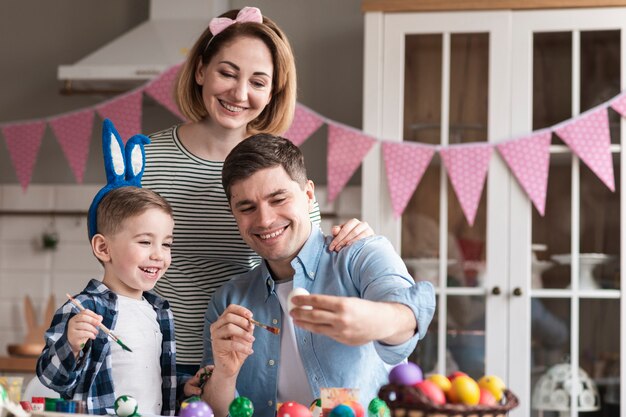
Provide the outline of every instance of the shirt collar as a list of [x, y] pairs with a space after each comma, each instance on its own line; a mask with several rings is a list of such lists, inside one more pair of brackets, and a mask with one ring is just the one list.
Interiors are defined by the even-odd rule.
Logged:
[[[316, 224], [311, 224], [311, 232], [309, 237], [300, 251], [291, 263], [293, 267], [297, 262], [301, 264], [303, 268], [304, 274], [309, 280], [314, 280], [321, 255], [326, 245], [324, 236], [320, 228]], [[272, 294], [275, 288], [275, 282], [271, 274], [268, 266], [265, 260], [260, 263], [261, 272], [261, 276], [265, 281], [267, 293], [266, 298]]]
[[[117, 299], [117, 294], [116, 294], [100, 281], [95, 279], [91, 279], [84, 291], [86, 293], [93, 296], [97, 296], [105, 298], [114, 303]], [[152, 305], [160, 309], [165, 308], [169, 308], [167, 301], [149, 292], [143, 292], [144, 298]]]

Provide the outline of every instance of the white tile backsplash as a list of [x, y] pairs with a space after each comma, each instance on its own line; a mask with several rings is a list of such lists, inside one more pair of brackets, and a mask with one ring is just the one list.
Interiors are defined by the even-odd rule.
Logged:
[[17, 210], [40, 211], [51, 210], [54, 208], [55, 196], [55, 187], [39, 185], [30, 185], [25, 193], [20, 186], [14, 185], [3, 185], [1, 188], [3, 197], [1, 201], [3, 210]]
[[[103, 269], [93, 255], [86, 234], [86, 216], [81, 214], [86, 212], [93, 197], [101, 186], [80, 186], [66, 185], [46, 186], [30, 185], [27, 192], [23, 192], [20, 186], [2, 185], [0, 189], [0, 210], [12, 212], [8, 215], [0, 213], [0, 355], [7, 355], [6, 345], [22, 343], [26, 328], [24, 317], [24, 295], [31, 295], [39, 321], [43, 319], [42, 315], [49, 295], [54, 293], [56, 306], [60, 306], [65, 300], [65, 292], [76, 293], [83, 289], [90, 278], [102, 278]], [[322, 227], [325, 233], [329, 233], [331, 225], [340, 224], [353, 217], [360, 217], [360, 192], [358, 187], [347, 187], [333, 204], [326, 202], [326, 187], [316, 187], [316, 194], [323, 214]], [[42, 233], [54, 229], [59, 235], [59, 244], [55, 250], [44, 250], [41, 246]], [[50, 215], [52, 211], [71, 212], [71, 215]], [[18, 211], [29, 211], [28, 215], [15, 214]], [[32, 211], [42, 211], [41, 215], [32, 215]]]

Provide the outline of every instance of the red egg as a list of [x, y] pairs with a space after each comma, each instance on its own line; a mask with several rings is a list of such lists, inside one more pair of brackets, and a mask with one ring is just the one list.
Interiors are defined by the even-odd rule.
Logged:
[[421, 392], [435, 404], [438, 405], [445, 404], [446, 400], [445, 395], [443, 391], [438, 385], [433, 382], [429, 380], [424, 380], [414, 385], [421, 391]]
[[495, 398], [491, 392], [485, 388], [480, 387], [480, 391], [479, 404], [482, 405], [494, 406], [498, 404]]
[[364, 417], [364, 413], [365, 413], [363, 406], [357, 401], [352, 400], [345, 403], [344, 404], [350, 407], [354, 411], [355, 415], [355, 417]]
[[292, 401], [283, 403], [281, 407], [279, 408], [277, 413], [277, 417], [311, 417], [312, 415], [310, 410], [305, 406], [296, 402], [290, 402]]
[[466, 376], [468, 375], [464, 372], [460, 371], [455, 371], [448, 375], [448, 379], [451, 381], [455, 378], [459, 376]]

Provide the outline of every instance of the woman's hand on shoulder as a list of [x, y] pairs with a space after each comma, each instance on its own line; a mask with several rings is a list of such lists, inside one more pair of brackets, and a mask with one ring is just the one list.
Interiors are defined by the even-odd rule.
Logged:
[[353, 218], [340, 225], [336, 225], [332, 227], [331, 232], [334, 237], [329, 246], [330, 250], [338, 251], [347, 246], [361, 239], [371, 236], [375, 234], [373, 230], [367, 222], [363, 222], [355, 218]]

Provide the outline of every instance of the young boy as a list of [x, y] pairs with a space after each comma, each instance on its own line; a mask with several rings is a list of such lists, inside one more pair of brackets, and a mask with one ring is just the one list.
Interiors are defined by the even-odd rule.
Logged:
[[[107, 192], [97, 206], [96, 222], [97, 228], [91, 239], [92, 252], [104, 267], [103, 281], [91, 280], [84, 290], [74, 298], [84, 306], [85, 311], [80, 311], [68, 301], [56, 312], [50, 328], [45, 335], [46, 345], [37, 363], [37, 375], [43, 384], [56, 391], [65, 399], [86, 400], [89, 414], [105, 414], [113, 409], [115, 399], [121, 395], [130, 395], [138, 400], [140, 414], [174, 415], [177, 389], [174, 340], [173, 318], [167, 302], [149, 292], [170, 265], [174, 223], [170, 206], [162, 197], [150, 190], [132, 186], [124, 186]], [[185, 383], [182, 392], [187, 396], [199, 394], [198, 378], [194, 377]], [[132, 352], [124, 350], [97, 327], [102, 324], [111, 330]]]

